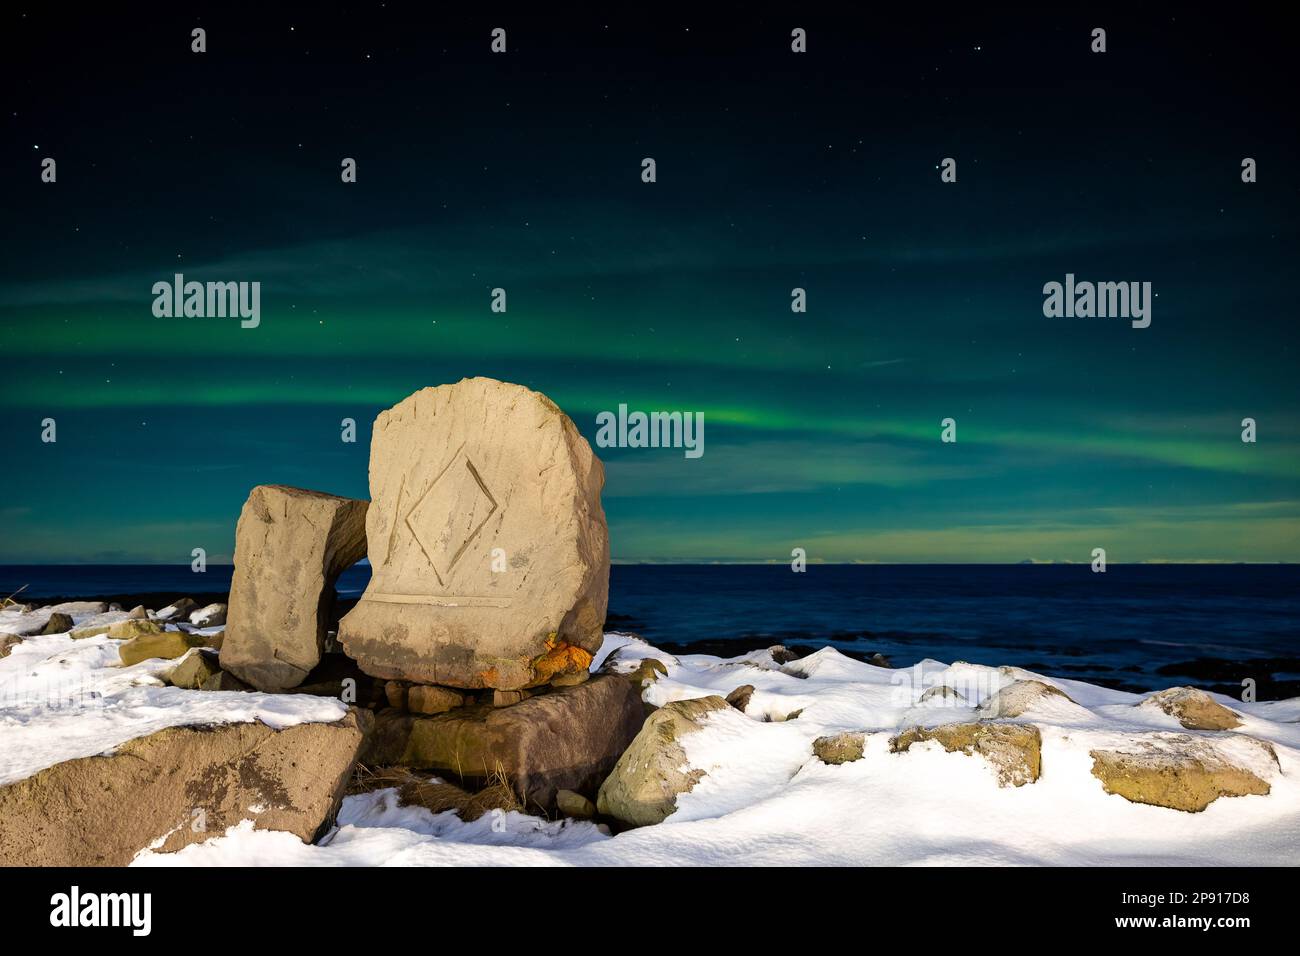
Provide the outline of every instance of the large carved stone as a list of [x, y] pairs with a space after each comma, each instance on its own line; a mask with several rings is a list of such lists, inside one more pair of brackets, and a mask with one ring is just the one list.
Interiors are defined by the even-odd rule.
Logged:
[[340, 573], [366, 555], [365, 518], [368, 502], [283, 486], [255, 486], [243, 508], [236, 530], [235, 566], [220, 657], [221, 668], [262, 691], [277, 691], [299, 686], [321, 658], [334, 582]]
[[600, 499], [605, 470], [569, 418], [549, 398], [523, 387], [483, 377], [417, 392], [376, 418], [369, 463], [372, 504], [366, 521], [373, 578], [359, 603], [340, 623], [339, 638], [346, 652], [374, 677], [469, 688], [520, 689], [586, 670], [601, 641], [608, 594], [609, 537]]

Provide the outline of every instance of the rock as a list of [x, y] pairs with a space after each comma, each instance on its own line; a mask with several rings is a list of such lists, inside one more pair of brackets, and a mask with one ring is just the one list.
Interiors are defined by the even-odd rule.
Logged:
[[205, 637], [205, 646], [219, 652], [223, 647], [225, 631], [223, 630]]
[[948, 685], [937, 685], [926, 689], [922, 694], [918, 702], [920, 704], [933, 706], [947, 703], [949, 706], [953, 706], [966, 703], [966, 698], [958, 691]]
[[127, 614], [128, 619], [148, 619], [149, 615], [148, 610], [142, 605], [138, 605], [131, 609]]
[[129, 640], [139, 637], [164, 633], [164, 627], [156, 622], [142, 619], [128, 619], [109, 626], [104, 633], [110, 638], [120, 640]]
[[4, 633], [0, 633], [0, 659], [7, 657], [15, 646], [23, 642], [23, 638], [14, 634]]
[[69, 633], [69, 637], [74, 640], [79, 640], [108, 634], [109, 624], [79, 628], [74, 630]]
[[112, 620], [100, 620], [108, 615], [101, 615], [84, 623], [68, 635], [73, 639], [77, 640], [104, 635], [117, 639], [127, 639], [144, 634], [160, 633], [164, 629], [162, 625], [152, 621], [127, 617], [119, 611]]
[[84, 618], [77, 623], [76, 628], [68, 635], [74, 639], [79, 639], [106, 634], [109, 626], [130, 619], [129, 615], [120, 609], [107, 611]]
[[756, 688], [752, 685], [746, 684], [738, 687], [728, 694], [725, 699], [728, 704], [743, 713], [746, 709]]
[[914, 727], [891, 739], [891, 751], [897, 753], [906, 752], [912, 744], [931, 740], [938, 741], [947, 751], [981, 755], [994, 766], [1000, 787], [1018, 787], [1038, 780], [1041, 767], [1041, 734], [1035, 725], [978, 721], [926, 727]]
[[567, 817], [582, 819], [590, 819], [596, 815], [596, 806], [586, 797], [569, 789], [562, 789], [557, 792], [556, 799], [557, 809], [559, 813]]
[[371, 508], [366, 520], [372, 577], [364, 596], [340, 623], [339, 639], [346, 652], [376, 677], [475, 689], [517, 690], [549, 683], [557, 676], [586, 670], [602, 641], [608, 592], [609, 540], [600, 498], [605, 470], [571, 421], [549, 398], [525, 388], [483, 377], [417, 392], [376, 418], [370, 461]]
[[363, 738], [365, 713], [352, 710], [340, 722], [300, 724], [277, 731], [259, 722], [168, 729], [118, 745], [111, 755], [77, 759], [55, 765], [28, 778], [0, 788], [0, 859], [6, 866], [127, 866], [138, 852], [157, 843], [157, 850], [168, 853], [215, 836], [246, 819], [257, 829], [286, 831], [309, 843], [330, 824], [350, 775]]
[[227, 615], [227, 604], [217, 602], [205, 606], [192, 612], [189, 617], [190, 623], [198, 627], [209, 627], [225, 625]]
[[186, 654], [167, 676], [168, 682], [173, 686], [186, 689], [200, 689], [205, 682], [220, 671], [217, 655], [200, 647]]
[[7, 632], [20, 637], [27, 637], [41, 634], [52, 616], [53, 612], [51, 608], [40, 608], [40, 609], [25, 611], [17, 619], [6, 622]]
[[492, 702], [494, 707], [503, 707], [515, 705], [532, 696], [530, 692], [526, 690], [515, 690], [511, 691], [498, 689], [493, 691]]
[[409, 688], [408, 699], [408, 709], [415, 714], [434, 715], [447, 712], [464, 704], [464, 698], [462, 694], [448, 688], [428, 685], [415, 685]]
[[558, 675], [551, 680], [551, 686], [556, 687], [574, 686], [586, 682], [591, 676], [590, 670], [582, 670]]
[[1137, 737], [1122, 748], [1088, 750], [1092, 760], [1092, 775], [1100, 780], [1105, 790], [1133, 803], [1160, 806], [1189, 813], [1199, 813], [1222, 796], [1268, 795], [1270, 787], [1264, 778], [1278, 767], [1278, 756], [1270, 743], [1240, 734], [1229, 734], [1212, 738], [1178, 734], [1148, 734]]
[[404, 711], [408, 709], [408, 695], [410, 686], [409, 682], [403, 681], [390, 680], [385, 683], [385, 695], [389, 706]]
[[123, 666], [128, 666], [152, 659], [174, 659], [184, 655], [193, 648], [202, 646], [202, 639], [179, 631], [168, 631], [160, 633], [144, 635], [134, 638], [119, 646], [119, 656]]
[[73, 628], [74, 624], [72, 617], [68, 614], [61, 612], [53, 612], [42, 629], [39, 633], [45, 635], [64, 633], [70, 632]]
[[593, 792], [640, 730], [642, 718], [641, 702], [633, 685], [615, 675], [598, 676], [578, 686], [563, 688], [539, 695], [509, 707], [497, 708], [485, 703], [464, 706], [438, 716], [417, 716], [386, 709], [378, 714], [375, 729], [361, 761], [368, 766], [401, 766], [433, 771], [476, 786], [495, 778], [505, 778], [528, 807], [546, 813], [554, 811], [557, 791]]
[[1003, 687], [984, 701], [978, 709], [982, 716], [1008, 718], [1019, 717], [1040, 701], [1049, 701], [1057, 699], [1074, 704], [1073, 700], [1057, 688], [1039, 680], [1028, 679], [1016, 681]]
[[152, 620], [140, 620], [132, 617], [130, 620], [122, 620], [115, 624], [109, 624], [108, 629], [105, 633], [114, 640], [121, 641], [127, 641], [132, 640], [136, 637], [146, 637], [160, 633], [164, 633], [165, 628]]
[[720, 695], [670, 702], [652, 713], [599, 788], [597, 803], [598, 811], [635, 827], [660, 823], [676, 810], [676, 800], [679, 794], [690, 791], [705, 774], [703, 770], [690, 768], [679, 738], [700, 730], [708, 714], [730, 707]]
[[166, 622], [186, 621], [191, 613], [199, 606], [191, 598], [185, 597], [158, 611], [156, 617], [159, 620]]
[[775, 645], [768, 649], [771, 656], [774, 662], [779, 665], [787, 664], [801, 658], [800, 654], [782, 645]]
[[1242, 735], [1227, 735], [1210, 739], [1188, 735], [1159, 733], [1142, 736], [1122, 749], [1098, 749], [1090, 751], [1093, 761], [1092, 774], [1100, 780], [1107, 793], [1120, 795], [1131, 802], [1199, 813], [1220, 796], [1269, 795], [1270, 785], [1263, 779], [1278, 763], [1275, 751], [1268, 743]]
[[221, 670], [207, 678], [201, 685], [199, 689], [203, 691], [234, 692], [246, 692], [254, 689], [229, 672]]
[[76, 615], [98, 615], [106, 612], [110, 609], [106, 603], [95, 601], [71, 601], [54, 605], [47, 608], [53, 613], [61, 613], [69, 616]]
[[813, 754], [826, 764], [837, 765], [857, 761], [864, 757], [866, 732], [843, 732], [833, 735], [820, 737], [813, 741]]
[[284, 486], [266, 485], [254, 487], [243, 507], [236, 530], [235, 569], [231, 587], [221, 659], [222, 667], [260, 690], [277, 691], [298, 686], [321, 660], [336, 576], [365, 555], [365, 524], [367, 502]]
[[638, 664], [635, 669], [622, 675], [640, 689], [644, 689], [648, 684], [656, 682], [661, 675], [666, 676], [668, 672], [666, 666], [656, 658], [643, 658]]
[[1185, 729], [1217, 731], [1234, 729], [1242, 724], [1236, 713], [1214, 700], [1208, 693], [1192, 687], [1177, 687], [1158, 692], [1142, 702], [1137, 706], [1155, 706], [1167, 714], [1176, 718]]

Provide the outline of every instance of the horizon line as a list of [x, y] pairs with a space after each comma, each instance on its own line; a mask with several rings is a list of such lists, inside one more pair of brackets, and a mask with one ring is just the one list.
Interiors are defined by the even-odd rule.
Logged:
[[[1091, 561], [1028, 559], [1017, 561], [869, 561], [861, 560], [835, 561], [807, 559], [805, 564], [820, 566], [874, 566], [891, 567], [976, 566], [999, 567], [1051, 566], [1089, 566]], [[647, 560], [624, 559], [610, 561], [611, 566], [683, 566], [696, 567], [719, 566], [788, 566], [791, 561], [781, 560], [752, 561], [719, 559]], [[1300, 560], [1258, 560], [1202, 559], [1181, 560], [1147, 559], [1134, 561], [1107, 561], [1107, 566], [1171, 565], [1186, 566], [1221, 565], [1300, 566]], [[24, 563], [0, 563], [0, 568], [35, 568], [40, 567], [99, 568], [130, 567], [175, 568], [189, 567], [189, 561], [172, 563], [142, 561], [128, 562], [56, 561], [38, 562]], [[233, 561], [227, 563], [209, 562], [209, 567], [235, 567]], [[344, 570], [363, 565], [366, 558]]]

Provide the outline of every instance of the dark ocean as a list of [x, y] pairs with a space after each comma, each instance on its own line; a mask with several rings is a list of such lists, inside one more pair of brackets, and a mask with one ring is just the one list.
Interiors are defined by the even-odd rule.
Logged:
[[[1083, 565], [814, 565], [798, 575], [785, 565], [614, 565], [607, 629], [634, 631], [669, 652], [732, 654], [777, 643], [808, 650], [828, 644], [863, 660], [882, 653], [897, 668], [925, 658], [1016, 665], [1054, 676], [1076, 678], [1139, 692], [1187, 683], [1239, 696], [1243, 677], [1257, 681], [1259, 700], [1300, 694], [1300, 565], [1110, 565], [1103, 575]], [[211, 566], [200, 576], [185, 566], [0, 566], [0, 598], [27, 584], [21, 598], [145, 595], [210, 595], [227, 591], [232, 568]], [[359, 597], [369, 577], [368, 565], [346, 571], [337, 585], [342, 599]]]

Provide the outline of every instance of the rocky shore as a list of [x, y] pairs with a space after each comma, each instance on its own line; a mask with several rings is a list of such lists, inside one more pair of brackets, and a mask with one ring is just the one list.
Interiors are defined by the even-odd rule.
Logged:
[[[1182, 684], [1142, 695], [1009, 666], [924, 661], [897, 669], [882, 655], [717, 642], [656, 647], [630, 633], [606, 630], [610, 543], [600, 502], [604, 469], [566, 416], [542, 395], [485, 378], [418, 392], [378, 418], [371, 453], [371, 501], [270, 484], [252, 488], [237, 525], [234, 580], [229, 595], [129, 595], [0, 606], [0, 865], [106, 865], [188, 863], [571, 863], [1294, 862], [1300, 819], [1300, 699], [1247, 701]], [[366, 556], [373, 576], [360, 600], [340, 603], [333, 587], [339, 573]]]

